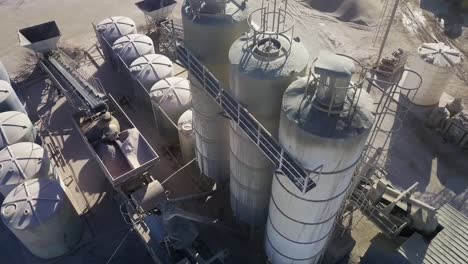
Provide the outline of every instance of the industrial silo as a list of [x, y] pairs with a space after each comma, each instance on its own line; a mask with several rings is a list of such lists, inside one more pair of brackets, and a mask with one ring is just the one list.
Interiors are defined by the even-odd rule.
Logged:
[[119, 55], [126, 65], [129, 66], [133, 61], [141, 56], [155, 53], [154, 45], [152, 39], [146, 35], [140, 34], [131, 34], [129, 35], [123, 36], [115, 41], [112, 48], [116, 55]]
[[[234, 42], [229, 53], [230, 69], [230, 86], [231, 94], [276, 138], [278, 127], [282, 96], [287, 87], [297, 76], [304, 75], [308, 64], [309, 54], [302, 42], [293, 36], [293, 18], [283, 9], [273, 10], [259, 9], [251, 14], [250, 18], [252, 33], [243, 36]], [[273, 168], [271, 163], [235, 122], [231, 121], [229, 134], [230, 140], [230, 164], [231, 176], [230, 180], [231, 206], [236, 217], [246, 223], [253, 225], [263, 225], [266, 219], [270, 194]], [[281, 19], [270, 19], [271, 24], [265, 24], [261, 27], [255, 26], [266, 18], [274, 14]]]
[[0, 60], [0, 80], [6, 81], [6, 82], [10, 83], [10, 78], [8, 73], [6, 69]]
[[[246, 1], [233, 2], [229, 1], [222, 2], [211, 0], [206, 0], [197, 5], [197, 1], [185, 1], [182, 7], [182, 19], [184, 30], [184, 46], [213, 73], [223, 87], [228, 88], [229, 72], [228, 52], [230, 47], [235, 40], [248, 30], [247, 18], [249, 11]], [[226, 118], [219, 114], [223, 111], [203, 89], [201, 84], [197, 82], [193, 76], [189, 74], [189, 78], [191, 82], [194, 126], [196, 138], [196, 153], [199, 167], [204, 175], [215, 180], [220, 184], [226, 184], [229, 180], [228, 124]]]
[[11, 111], [13, 111], [26, 112], [24, 107], [17, 95], [16, 93], [11, 86], [9, 82], [2, 80], [0, 80], [0, 112]]
[[373, 102], [366, 92], [350, 82], [356, 65], [350, 58], [326, 52], [321, 52], [314, 68], [315, 74], [299, 79], [291, 84], [284, 94], [279, 131], [279, 142], [306, 170], [312, 171], [309, 177], [317, 186], [308, 192], [303, 188], [298, 188], [296, 184], [286, 176], [274, 173], [266, 233], [265, 249], [271, 263], [317, 263], [324, 250], [329, 237], [332, 233], [336, 217], [349, 189], [355, 168], [359, 160], [374, 119], [372, 112]]
[[[119, 16], [110, 17], [103, 20], [96, 25], [99, 40], [105, 57], [107, 61], [112, 61], [111, 57], [112, 51], [110, 49], [116, 40], [123, 36], [137, 33], [137, 28], [135, 22], [131, 19], [127, 17]], [[105, 41], [102, 40], [105, 39]]]
[[36, 136], [36, 131], [31, 121], [27, 115], [21, 112], [13, 111], [9, 111], [0, 113], [0, 149], [2, 149], [9, 145], [21, 142], [35, 142]]
[[453, 75], [454, 67], [460, 63], [462, 56], [458, 50], [452, 48], [441, 42], [439, 43], [423, 43], [418, 49], [418, 55], [414, 62], [411, 65], [411, 69], [420, 74], [422, 78], [422, 83], [412, 102], [415, 104], [423, 106], [430, 106], [435, 105], [438, 103], [450, 80]]
[[40, 146], [34, 143], [26, 142], [20, 142], [6, 147], [0, 151], [0, 192], [3, 196], [7, 196], [9, 192], [19, 184], [27, 180], [37, 178], [48, 178], [55, 179], [54, 171], [51, 165], [46, 151]]
[[150, 91], [150, 95], [160, 136], [161, 135], [167, 145], [178, 145], [178, 130], [176, 126], [176, 123], [181, 115], [190, 108], [191, 97], [190, 94], [190, 83], [186, 78], [178, 77], [171, 77], [167, 78], [164, 78], [153, 85]]
[[1, 208], [1, 217], [3, 222], [26, 248], [34, 255], [40, 258], [49, 259], [60, 256], [70, 251], [77, 245], [81, 238], [83, 226], [81, 220], [58, 182], [42, 178], [27, 181], [17, 186], [5, 199]]
[[186, 163], [195, 158], [195, 135], [193, 127], [192, 110], [188, 110], [182, 114], [179, 119], [177, 124], [178, 126], [178, 131], [180, 147], [182, 155], [183, 161]]
[[138, 58], [132, 62], [130, 67], [130, 71], [136, 80], [137, 79], [143, 86], [148, 93], [154, 84], [160, 80], [164, 78], [172, 77], [174, 73], [173, 64], [171, 60], [165, 56], [160, 54], [149, 54]]

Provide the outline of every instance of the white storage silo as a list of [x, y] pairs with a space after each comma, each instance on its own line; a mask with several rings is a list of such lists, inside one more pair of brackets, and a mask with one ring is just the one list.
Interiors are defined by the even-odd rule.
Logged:
[[36, 138], [36, 131], [31, 121], [27, 115], [21, 112], [13, 111], [8, 111], [0, 113], [0, 136], [0, 149], [2, 149], [9, 145], [21, 142], [34, 142]]
[[328, 238], [332, 233], [336, 217], [349, 189], [355, 168], [359, 160], [374, 119], [372, 112], [372, 99], [364, 90], [350, 87], [350, 81], [355, 68], [354, 61], [346, 57], [321, 52], [315, 66], [315, 78], [311, 77], [307, 84], [308, 77], [301, 78], [291, 84], [284, 94], [279, 131], [279, 142], [306, 170], [312, 171], [310, 178], [316, 183], [316, 187], [307, 192], [300, 189], [286, 176], [274, 173], [265, 241], [265, 250], [271, 263], [317, 263], [324, 251]]
[[112, 51], [110, 49], [116, 40], [123, 36], [131, 34], [137, 34], [137, 28], [135, 22], [131, 19], [127, 17], [119, 16], [113, 16], [115, 17], [110, 17], [103, 20], [96, 25], [96, 29], [98, 33], [99, 37], [105, 39], [108, 45], [108, 47], [101, 38], [100, 42], [101, 42], [104, 55], [107, 61], [111, 61], [111, 57]]
[[149, 54], [140, 57], [131, 63], [130, 70], [136, 80], [137, 79], [142, 84], [145, 89], [149, 92], [154, 84], [160, 80], [164, 78], [172, 77], [174, 73], [173, 64], [171, 60], [165, 56], [160, 54]]
[[166, 144], [171, 145], [177, 145], [178, 141], [178, 129], [174, 126], [182, 114], [190, 108], [191, 97], [190, 92], [190, 83], [186, 78], [178, 77], [170, 77], [168, 78], [164, 78], [153, 85], [150, 91], [150, 95], [156, 120], [160, 135], [164, 139]]
[[[212, 72], [224, 88], [229, 89], [229, 69], [228, 56], [229, 48], [235, 40], [248, 30], [247, 18], [249, 11], [247, 1], [231, 2], [222, 2], [211, 0], [206, 0], [200, 9], [192, 4], [197, 2], [185, 1], [182, 7], [182, 19], [184, 30], [184, 46]], [[228, 135], [228, 120], [219, 114], [223, 111], [204, 90], [194, 77], [188, 74], [192, 85], [193, 122], [196, 138], [196, 153], [199, 167], [204, 175], [215, 180], [218, 184], [225, 185], [229, 180], [229, 158]]]
[[145, 35], [141, 34], [128, 34], [130, 35], [123, 36], [115, 41], [112, 47], [115, 54], [120, 56], [127, 66], [129, 66], [136, 59], [142, 56], [155, 53], [154, 45], [151, 38]]
[[11, 111], [17, 111], [21, 112], [26, 113], [25, 109], [13, 88], [11, 86], [9, 82], [2, 80], [0, 80], [0, 112]]
[[3, 196], [7, 196], [9, 192], [19, 184], [27, 180], [37, 178], [48, 178], [53, 179], [55, 178], [54, 171], [52, 167], [46, 151], [40, 146], [34, 143], [26, 142], [20, 142], [6, 147], [0, 151], [0, 192]]
[[177, 124], [178, 126], [178, 130], [180, 147], [184, 163], [191, 161], [195, 156], [195, 135], [193, 127], [192, 110], [188, 110], [182, 114], [179, 119]]
[[10, 78], [8, 72], [1, 61], [0, 62], [0, 80], [7, 81], [5, 82], [11, 83], [10, 80]]
[[5, 199], [1, 208], [1, 217], [3, 222], [26, 248], [34, 255], [40, 258], [49, 259], [60, 256], [68, 252], [76, 246], [81, 238], [83, 226], [81, 220], [70, 202], [58, 182], [42, 178], [27, 181], [17, 186]]
[[448, 84], [449, 83], [454, 71], [453, 67], [460, 63], [462, 55], [458, 50], [452, 48], [441, 42], [442, 43], [423, 43], [418, 49], [418, 55], [415, 62], [411, 65], [411, 69], [420, 74], [422, 78], [422, 83], [412, 102], [417, 105], [426, 106], [436, 105], [439, 101]]
[[[253, 34], [243, 36], [234, 42], [229, 53], [231, 94], [276, 138], [278, 127], [282, 96], [287, 87], [296, 77], [304, 74], [308, 65], [309, 55], [307, 50], [299, 39], [292, 36], [293, 28], [291, 16], [286, 12], [275, 10], [277, 16], [283, 15], [278, 26], [276, 20], [263, 28], [258, 28], [252, 23]], [[271, 188], [272, 174], [273, 169], [272, 164], [235, 122], [231, 121], [229, 134], [230, 140], [230, 164], [231, 176], [230, 180], [231, 206], [236, 217], [246, 223], [253, 225], [263, 225], [266, 219]], [[264, 13], [270, 13], [265, 10], [260, 9], [252, 13], [250, 21], [256, 19], [258, 14], [259, 22]], [[276, 32], [277, 28], [286, 28], [284, 32]]]

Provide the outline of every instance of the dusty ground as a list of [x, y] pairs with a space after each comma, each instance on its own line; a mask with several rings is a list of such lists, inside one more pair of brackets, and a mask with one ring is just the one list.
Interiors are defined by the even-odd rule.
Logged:
[[[131, 17], [143, 29], [144, 18], [132, 1], [92, 0], [2, 0], [0, 4], [0, 16], [2, 20], [0, 27], [2, 38], [0, 42], [0, 59], [14, 77], [32, 69], [29, 67], [34, 61], [26, 50], [18, 46], [16, 33], [19, 28], [51, 20], [56, 20], [62, 32], [61, 46], [71, 50], [92, 50], [95, 39], [91, 24], [111, 15], [122, 15]], [[438, 135], [424, 128], [420, 115], [410, 114], [403, 130], [392, 139], [396, 146], [393, 152], [395, 164], [390, 174], [391, 179], [397, 187], [406, 188], [414, 181], [421, 182], [416, 195], [437, 208], [448, 201], [468, 215], [468, 198], [466, 173], [468, 169], [464, 161], [468, 158], [467, 154], [445, 143]], [[351, 19], [341, 16], [337, 17], [333, 10], [328, 10], [324, 13], [312, 8], [314, 0], [309, 1], [289, 1], [289, 9], [297, 19], [295, 34], [304, 40], [312, 58], [317, 57], [319, 49], [327, 49], [353, 56], [363, 62], [371, 62], [377, 51], [373, 44], [376, 25], [374, 21], [383, 0], [361, 1], [365, 3], [371, 3], [372, 12], [368, 12], [366, 17], [355, 16]], [[414, 52], [421, 42], [446, 39], [441, 35], [433, 14], [419, 9], [419, 0], [403, 0], [389, 38], [386, 53], [400, 47]], [[352, 261], [358, 262], [369, 248], [374, 248], [378, 245], [385, 249], [397, 246], [382, 238], [377, 228], [364, 218], [353, 231], [353, 237], [359, 241], [353, 253]], [[467, 85], [463, 79], [466, 64], [456, 71], [458, 77], [451, 79], [447, 92], [453, 96], [468, 99]], [[118, 87], [122, 85], [119, 80], [91, 66], [89, 71], [94, 72], [110, 87]], [[468, 33], [466, 29], [461, 37], [450, 42], [464, 52], [468, 51]], [[139, 115], [137, 109], [126, 108], [139, 128], [146, 126], [145, 116]], [[160, 177], [166, 177], [177, 168], [178, 164], [161, 164], [159, 173]], [[151, 138], [151, 133], [146, 133], [153, 145], [159, 148], [160, 153], [165, 153], [159, 146], [157, 138]], [[0, 236], [7, 239], [2, 241], [14, 240], [7, 230], [2, 229]], [[0, 243], [0, 254], [11, 251], [10, 245]], [[115, 243], [125, 232], [108, 237]], [[16, 263], [0, 256], [0, 263]], [[259, 0], [249, 2], [254, 6], [259, 6]], [[182, 195], [189, 191], [178, 188]], [[111, 205], [109, 210], [115, 212], [115, 205]], [[116, 245], [110, 245], [106, 252], [110, 251]], [[19, 258], [17, 263], [23, 263], [24, 259]], [[86, 163], [77, 158], [76, 163]], [[177, 186], [177, 181], [168, 185]], [[100, 256], [102, 261], [106, 256]]]

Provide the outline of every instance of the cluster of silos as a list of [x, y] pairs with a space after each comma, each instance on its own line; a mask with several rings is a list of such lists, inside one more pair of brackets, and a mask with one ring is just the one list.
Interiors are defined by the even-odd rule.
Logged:
[[[137, 105], [143, 110], [154, 114], [159, 132], [167, 145], [176, 145], [178, 141], [177, 120], [183, 113], [189, 109], [190, 101], [190, 84], [186, 79], [179, 77], [174, 77], [174, 66], [171, 60], [167, 57], [160, 54], [156, 54], [154, 44], [151, 38], [142, 34], [137, 34], [136, 25], [130, 18], [124, 17], [110, 17], [100, 22], [96, 27], [99, 36], [107, 41], [108, 46], [103, 48], [107, 60], [114, 64], [117, 68], [128, 73], [132, 84], [123, 94], [130, 98], [130, 103]], [[105, 50], [110, 47], [112, 50]]]
[[289, 179], [283, 175], [274, 173], [265, 239], [265, 250], [271, 263], [317, 263], [323, 253], [334, 226], [335, 222], [350, 186], [354, 171], [364, 147], [374, 119], [372, 112], [373, 106], [371, 97], [357, 85], [350, 82], [355, 70], [355, 62], [347, 57], [321, 51], [314, 68], [314, 75], [301, 78], [291, 83], [283, 95], [279, 129], [279, 142], [303, 167], [311, 172], [310, 178], [315, 181], [316, 187], [307, 192], [299, 188]]
[[81, 220], [65, 195], [60, 184], [57, 179], [46, 150], [36, 143], [36, 130], [28, 116], [23, 105], [12, 87], [7, 73], [0, 64], [0, 197], [4, 198], [0, 211], [0, 217], [3, 222], [27, 249], [36, 256], [43, 258], [54, 258], [64, 254], [74, 247], [81, 238]]
[[[292, 35], [292, 25], [285, 29], [283, 28], [291, 17], [286, 16], [270, 25], [265, 25], [259, 28], [252, 25], [252, 33], [241, 37], [234, 42], [229, 51], [230, 77], [230, 92], [273, 136], [277, 137], [282, 96], [287, 87], [296, 77], [304, 74], [308, 65], [309, 55], [303, 43]], [[270, 195], [273, 169], [272, 164], [236, 123], [231, 120], [229, 132], [230, 152], [230, 180], [231, 206], [236, 217], [246, 223], [253, 225], [263, 225], [266, 219]], [[258, 13], [268, 16], [267, 11], [261, 9], [252, 13], [253, 18]], [[277, 32], [276, 28], [284, 29], [284, 32]]]
[[[462, 54], [457, 50], [441, 42], [439, 43], [425, 43], [418, 47], [416, 59], [409, 64], [410, 68], [421, 76], [422, 80], [421, 86], [412, 99], [413, 103], [420, 106], [432, 106], [437, 105], [449, 82], [454, 74], [454, 68], [461, 62]], [[419, 80], [414, 80], [409, 76], [405, 81], [405, 86], [413, 87], [414, 85], [410, 82], [418, 82]]]
[[[238, 2], [206, 0], [199, 6], [195, 5], [196, 2], [185, 1], [182, 7], [182, 19], [184, 30], [184, 44], [187, 49], [210, 70], [219, 81], [222, 87], [229, 88], [229, 65], [228, 54], [232, 43], [249, 29], [247, 22], [248, 12], [247, 1]], [[206, 176], [213, 179], [220, 185], [226, 185], [229, 181], [229, 161], [228, 122], [226, 118], [221, 115], [222, 110], [204, 90], [201, 83], [197, 82], [193, 75], [189, 74], [189, 79], [191, 83], [192, 95], [193, 118], [196, 143], [196, 155], [201, 172]]]

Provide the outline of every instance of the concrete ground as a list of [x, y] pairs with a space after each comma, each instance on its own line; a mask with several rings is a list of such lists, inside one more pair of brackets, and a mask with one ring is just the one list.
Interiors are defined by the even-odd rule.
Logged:
[[[98, 22], [108, 16], [122, 15], [132, 17], [142, 30], [144, 26], [143, 14], [134, 6], [134, 1], [90, 0], [2, 0], [0, 4], [1, 25], [0, 58], [12, 75], [20, 79], [32, 72], [34, 61], [29, 52], [18, 45], [16, 33], [19, 28], [51, 20], [56, 20], [63, 34], [60, 44], [65, 50], [88, 51], [96, 57], [95, 63], [88, 64], [90, 58], [82, 58], [86, 70], [100, 78], [107, 89], [117, 96], [129, 84], [123, 84], [120, 79], [115, 77], [94, 51], [95, 38], [90, 22]], [[416, 195], [426, 202], [438, 208], [448, 201], [468, 216], [467, 166], [465, 162], [468, 154], [447, 143], [437, 134], [424, 127], [425, 109], [416, 109], [408, 115], [403, 129], [392, 137], [393, 149], [390, 154], [392, 162], [389, 166], [389, 178], [393, 184], [402, 189], [409, 187], [415, 180], [420, 182]], [[117, 206], [110, 194], [103, 195], [90, 184], [80, 184], [70, 180], [71, 175], [77, 177], [85, 175], [83, 179], [101, 177], [95, 163], [86, 159], [86, 153], [76, 153], [62, 153], [69, 166], [63, 170], [63, 180], [75, 188], [73, 202], [83, 211], [88, 222], [84, 250], [79, 250], [71, 254], [71, 258], [58, 259], [51, 263], [105, 263], [128, 228], [122, 221]], [[338, 20], [332, 16], [310, 8], [305, 2], [289, 1], [291, 11], [297, 20], [295, 33], [305, 42], [312, 58], [316, 58], [319, 49], [328, 49], [353, 56], [364, 62], [371, 62], [377, 52], [372, 42], [376, 27], [359, 25]], [[428, 37], [418, 33], [422, 27], [437, 32], [438, 28], [431, 14], [418, 8], [420, 4], [417, 0], [407, 0], [401, 5], [385, 51], [390, 52], [399, 47], [412, 51], [423, 41], [428, 41]], [[31, 105], [52, 124], [60, 120], [66, 124], [68, 105], [48, 92], [47, 84], [41, 82], [20, 88], [19, 94], [27, 95]], [[147, 124], [152, 117], [149, 112], [142, 114], [141, 109], [127, 107], [125, 110], [161, 156], [165, 157], [154, 170], [154, 175], [161, 180], [170, 175], [180, 166], [161, 145], [160, 140]], [[358, 242], [353, 252], [351, 261], [359, 263], [369, 250], [395, 248], [394, 241], [385, 240], [374, 225], [364, 218], [353, 230], [353, 236]], [[40, 263], [19, 245], [10, 232], [0, 225], [0, 263]], [[131, 233], [116, 257], [116, 263], [141, 263], [150, 260], [135, 234]], [[51, 136], [59, 147], [68, 150], [78, 141], [76, 133], [70, 127], [54, 132]], [[181, 184], [187, 176], [178, 176], [166, 184], [173, 196], [188, 194], [197, 189], [193, 183]], [[447, 92], [456, 97], [468, 98], [466, 81], [457, 77], [450, 80]], [[449, 40], [465, 52], [468, 34], [464, 33], [458, 40]], [[137, 254], [142, 259], [130, 261], [124, 252], [142, 252]], [[87, 199], [91, 207], [96, 206], [95, 213], [86, 211]], [[81, 197], [76, 188], [81, 188], [86, 198]], [[254, 6], [259, 6], [259, 1], [249, 1]], [[463, 67], [456, 75], [463, 75]], [[440, 34], [433, 34], [441, 41]], [[50, 110], [57, 114], [51, 116]]]

